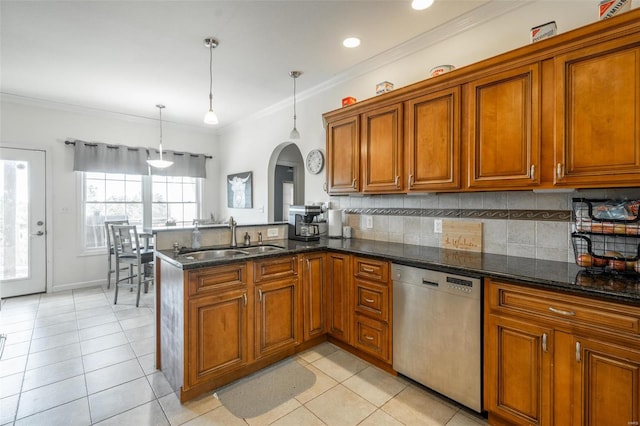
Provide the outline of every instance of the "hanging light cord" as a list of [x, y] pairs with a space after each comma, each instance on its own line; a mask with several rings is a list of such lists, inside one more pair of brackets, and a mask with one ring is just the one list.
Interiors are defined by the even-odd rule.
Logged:
[[210, 73], [210, 91], [209, 95], [210, 105], [210, 111], [212, 111], [212, 56], [213, 42], [211, 42], [209, 46], [210, 52], [210, 65], [209, 69]]
[[294, 121], [294, 128], [296, 128], [296, 79], [298, 78], [294, 77], [293, 79], [294, 83]]
[[164, 159], [163, 158], [163, 154], [162, 141], [163, 137], [162, 122], [162, 109], [163, 108], [159, 107], [160, 119], [160, 140], [159, 144], [160, 160]]

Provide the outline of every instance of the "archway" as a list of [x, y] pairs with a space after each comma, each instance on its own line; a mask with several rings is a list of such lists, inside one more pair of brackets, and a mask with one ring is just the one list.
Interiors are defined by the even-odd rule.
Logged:
[[[281, 199], [275, 195], [282, 190], [282, 175], [292, 176], [293, 180], [293, 204], [303, 204], [305, 199], [304, 162], [302, 155], [298, 147], [295, 143], [287, 141], [280, 144], [273, 151], [270, 158], [268, 166], [268, 222], [275, 222], [277, 215], [279, 220], [281, 216], [276, 214], [276, 211], [282, 209], [282, 204], [276, 205], [276, 198]], [[290, 169], [290, 173], [282, 172], [283, 168]], [[282, 217], [281, 221], [287, 221], [288, 217]], [[276, 176], [276, 170], [279, 170], [278, 179]]]

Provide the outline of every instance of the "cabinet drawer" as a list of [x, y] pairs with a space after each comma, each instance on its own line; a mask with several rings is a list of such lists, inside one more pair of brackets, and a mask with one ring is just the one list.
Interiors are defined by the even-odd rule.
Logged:
[[188, 273], [189, 291], [189, 296], [193, 296], [232, 289], [247, 285], [247, 267], [246, 263], [239, 263], [228, 265], [215, 267], [196, 270]]
[[354, 275], [358, 278], [362, 278], [378, 282], [387, 285], [389, 280], [389, 263], [385, 261], [371, 259], [358, 257], [354, 257]]
[[254, 283], [259, 283], [263, 281], [283, 278], [295, 276], [298, 274], [298, 262], [296, 256], [285, 256], [254, 262]]
[[354, 291], [355, 311], [382, 321], [388, 321], [389, 313], [389, 288], [390, 287], [354, 279]]
[[354, 320], [354, 346], [359, 349], [364, 351], [386, 361], [390, 361], [390, 349], [389, 328], [387, 323], [369, 318], [356, 314]]
[[520, 314], [531, 314], [558, 320], [568, 321], [576, 325], [580, 325], [603, 328], [609, 331], [615, 331], [634, 334], [640, 334], [640, 309], [624, 305], [582, 297], [562, 294], [555, 292], [535, 289], [493, 281], [489, 291], [489, 303], [491, 309], [501, 312], [516, 312]]

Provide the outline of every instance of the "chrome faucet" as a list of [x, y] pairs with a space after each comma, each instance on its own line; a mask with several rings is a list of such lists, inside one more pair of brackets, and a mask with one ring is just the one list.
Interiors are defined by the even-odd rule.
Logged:
[[263, 243], [262, 232], [258, 232], [258, 245], [263, 245]]
[[233, 248], [237, 247], [236, 234], [236, 229], [237, 223], [231, 215], [228, 222], [231, 230], [231, 232], [230, 247], [234, 247]]

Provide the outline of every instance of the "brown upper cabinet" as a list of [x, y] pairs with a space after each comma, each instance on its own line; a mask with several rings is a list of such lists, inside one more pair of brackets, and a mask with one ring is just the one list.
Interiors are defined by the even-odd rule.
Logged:
[[381, 95], [323, 115], [327, 131], [327, 189], [330, 194], [479, 191], [640, 186], [640, 9], [635, 9], [613, 18], [591, 24]]
[[360, 163], [360, 117], [356, 115], [337, 120], [328, 124], [327, 129], [327, 189], [329, 193], [338, 194], [358, 193], [360, 189], [359, 183]]
[[556, 148], [555, 185], [580, 186], [598, 184], [597, 186], [628, 185], [638, 186], [640, 182], [640, 33], [566, 53], [555, 58], [556, 90]]
[[456, 86], [450, 88], [425, 95], [405, 102], [406, 119], [405, 117], [405, 143], [407, 180], [407, 188], [409, 192], [416, 191], [455, 190], [460, 187], [460, 88]]
[[539, 124], [540, 110], [539, 83], [540, 67], [537, 63], [506, 71], [473, 81], [468, 84], [468, 144], [469, 150], [467, 187], [488, 189], [509, 188], [525, 189], [539, 184], [540, 180], [536, 169], [540, 167], [540, 128]]
[[403, 175], [403, 166], [404, 162], [402, 140], [402, 104], [396, 104], [363, 113], [362, 116], [361, 160], [362, 164], [362, 193], [374, 193], [397, 192], [402, 191], [404, 182]]

